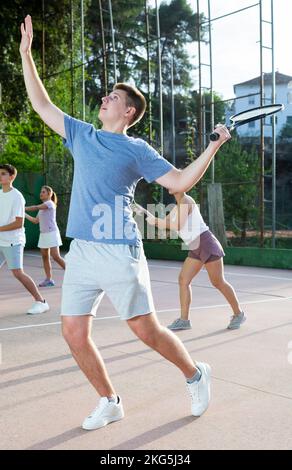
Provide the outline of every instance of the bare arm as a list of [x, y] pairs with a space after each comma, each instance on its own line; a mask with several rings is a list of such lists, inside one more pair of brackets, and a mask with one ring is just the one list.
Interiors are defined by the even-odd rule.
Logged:
[[164, 218], [155, 217], [152, 213], [138, 204], [134, 202], [133, 207], [134, 211], [140, 215], [145, 214], [147, 222], [151, 225], [154, 225], [161, 229], [169, 228], [169, 214]]
[[141, 206], [136, 203], [135, 205], [138, 209], [138, 213], [145, 213], [146, 216], [146, 220], [150, 225], [154, 225], [163, 230], [166, 229], [178, 231], [179, 229], [184, 223], [188, 215], [189, 209], [189, 204], [180, 204], [179, 209], [177, 205], [171, 210], [167, 216], [163, 218], [157, 217]]
[[24, 219], [20, 217], [16, 217], [15, 221], [7, 225], [1, 226], [0, 227], [0, 232], [3, 232], [15, 230], [22, 228], [24, 221]]
[[27, 214], [25, 214], [25, 218], [31, 222], [35, 224], [38, 224], [39, 222], [39, 218], [37, 217], [33, 217]]
[[160, 229], [167, 229], [177, 231], [179, 231], [184, 224], [188, 216], [190, 208], [188, 204], [183, 203], [178, 205], [180, 206], [175, 206], [169, 213], [165, 218], [161, 218], [155, 217], [150, 213], [146, 218], [147, 222], [151, 225], [156, 225]]
[[52, 103], [46, 90], [40, 79], [31, 54], [31, 47], [33, 36], [33, 32], [32, 23], [30, 15], [27, 15], [25, 19], [25, 25], [21, 23], [21, 35], [22, 35], [20, 47], [20, 55], [21, 53], [23, 71], [26, 88], [28, 95], [34, 110], [38, 113], [42, 120], [53, 130], [61, 136], [65, 138], [64, 113]]
[[174, 229], [171, 225], [169, 214], [166, 217], [162, 218], [156, 217], [152, 214], [149, 211], [148, 214], [146, 218], [147, 223], [151, 224], [149, 225], [154, 225], [158, 227], [158, 229], [163, 229], [161, 230], [168, 229]]
[[35, 205], [26, 207], [25, 210], [28, 211], [46, 210], [48, 209], [48, 206], [45, 204], [38, 204], [40, 205]]
[[173, 192], [186, 192], [200, 180], [208, 168], [213, 158], [223, 143], [231, 138], [226, 126], [216, 126], [216, 131], [220, 136], [219, 140], [214, 142], [211, 141], [205, 151], [192, 163], [182, 170], [174, 169], [156, 180], [160, 185], [165, 187]]

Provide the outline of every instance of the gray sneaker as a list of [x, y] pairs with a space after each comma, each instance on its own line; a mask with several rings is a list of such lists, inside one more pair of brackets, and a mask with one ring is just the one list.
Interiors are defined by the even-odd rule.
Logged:
[[227, 328], [228, 329], [232, 330], [237, 329], [239, 329], [242, 323], [243, 323], [246, 321], [246, 317], [244, 314], [244, 312], [239, 313], [241, 314], [233, 315], [231, 318], [231, 320]]
[[171, 324], [167, 326], [168, 329], [173, 330], [184, 330], [191, 329], [192, 327], [190, 320], [184, 320], [180, 318], [175, 320]]
[[55, 286], [55, 282], [51, 279], [45, 279], [45, 280], [40, 283], [39, 282], [39, 287], [48, 287]]

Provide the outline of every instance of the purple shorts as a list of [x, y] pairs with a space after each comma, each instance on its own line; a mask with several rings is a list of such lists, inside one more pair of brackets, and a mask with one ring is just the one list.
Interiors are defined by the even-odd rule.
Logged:
[[220, 243], [210, 230], [207, 230], [200, 235], [200, 240], [197, 240], [197, 243], [195, 244], [196, 248], [189, 251], [188, 253], [188, 257], [200, 260], [203, 264], [220, 259], [221, 257], [225, 256], [224, 251]]

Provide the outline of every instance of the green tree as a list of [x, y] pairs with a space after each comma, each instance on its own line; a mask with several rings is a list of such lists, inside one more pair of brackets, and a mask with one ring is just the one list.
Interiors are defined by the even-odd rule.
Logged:
[[239, 230], [241, 234], [241, 240], [244, 244], [246, 237], [246, 232], [250, 223], [254, 224], [257, 219], [258, 210], [257, 203], [259, 158], [254, 149], [249, 152], [245, 151], [236, 138], [223, 145], [216, 158], [215, 169], [215, 176], [217, 181], [222, 183], [225, 218], [226, 222], [233, 225], [233, 229], [235, 232]]
[[5, 131], [5, 141], [0, 156], [0, 163], [9, 163], [15, 166], [20, 171], [36, 171], [34, 172], [42, 171], [42, 148], [41, 139], [39, 135], [39, 121], [34, 112], [32, 112], [29, 119], [19, 121], [15, 119], [10, 121], [7, 125]]
[[[56, 144], [58, 138], [53, 137], [51, 130], [47, 128], [34, 116], [25, 89], [19, 52], [20, 24], [26, 14], [30, 13], [33, 19], [34, 33], [33, 54], [40, 77], [42, 73], [42, 1], [16, 0], [12, 3], [7, 0], [3, 0], [1, 4], [0, 19], [0, 81], [2, 85], [3, 104], [1, 109], [0, 126], [1, 137], [0, 150], [3, 154], [2, 158], [17, 159], [19, 165], [22, 155], [24, 159], [23, 168], [27, 168], [29, 160], [36, 163], [37, 169], [42, 162], [41, 136], [44, 132], [46, 139], [45, 171], [48, 172], [51, 161], [59, 161], [65, 155], [62, 146]], [[44, 3], [45, 64], [43, 81], [53, 102], [65, 112], [81, 119], [81, 37], [80, 4], [78, 0], [56, 0]], [[186, 0], [173, 0], [168, 4], [164, 1], [160, 7], [161, 37], [165, 129], [170, 128], [170, 108], [168, 104], [170, 85], [169, 79], [170, 51], [175, 55], [176, 118], [177, 122], [187, 114], [193, 119], [195, 112], [195, 104], [190, 93], [192, 62], [186, 51], [186, 44], [196, 40], [198, 36], [196, 15]], [[145, 15], [145, 0], [116, 0], [112, 1], [117, 55], [118, 79], [122, 81], [133, 81], [146, 94], [147, 73]], [[103, 93], [102, 81], [103, 69], [99, 8], [99, 0], [84, 0], [85, 14], [86, 109], [86, 120], [94, 119], [93, 123], [97, 124], [98, 107]], [[151, 62], [151, 78], [154, 90], [153, 103], [154, 129], [153, 136], [159, 136], [159, 105], [157, 91], [157, 44], [153, 36], [156, 32], [155, 9], [151, 9], [149, 18], [151, 34], [150, 50]], [[113, 57], [108, 13], [104, 10], [104, 20], [109, 80], [109, 85], [113, 85]], [[147, 136], [149, 124], [146, 116], [135, 128], [130, 130], [133, 135]], [[71, 50], [71, 5], [73, 5], [73, 47]], [[102, 6], [106, 11], [107, 1], [102, 0]], [[25, 141], [33, 136], [30, 145]], [[70, 69], [73, 60], [74, 70]]]
[[286, 123], [282, 128], [280, 134], [280, 138], [291, 138], [292, 136], [292, 124], [290, 123]]
[[[23, 112], [27, 112], [27, 98], [22, 73], [21, 60], [19, 52], [20, 32], [20, 25], [26, 15], [30, 13], [33, 19], [34, 31], [33, 52], [37, 67], [41, 74], [42, 66], [42, 3], [38, 0], [15, 0], [12, 2], [8, 0], [1, 0], [0, 19], [0, 81], [2, 85], [2, 118], [19, 118]], [[44, 2], [45, 10], [44, 14], [45, 26], [45, 68], [44, 73], [46, 76], [55, 72], [62, 67], [68, 65], [68, 47], [70, 43], [70, 0], [63, 0], [61, 1]]]

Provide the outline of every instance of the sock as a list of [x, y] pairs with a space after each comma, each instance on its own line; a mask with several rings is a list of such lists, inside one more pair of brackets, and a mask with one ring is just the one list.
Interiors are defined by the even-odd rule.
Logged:
[[192, 377], [188, 379], [187, 378], [187, 383], [190, 384], [194, 383], [195, 382], [199, 382], [200, 378], [201, 378], [202, 374], [199, 368], [197, 366], [197, 370], [193, 377]]

